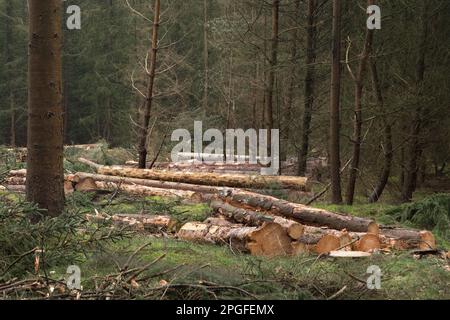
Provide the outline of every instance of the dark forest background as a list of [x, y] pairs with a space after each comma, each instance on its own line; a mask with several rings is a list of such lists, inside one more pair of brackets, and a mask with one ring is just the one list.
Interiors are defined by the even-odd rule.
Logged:
[[[283, 0], [279, 2], [279, 27], [276, 65], [271, 59], [273, 1], [250, 0], [162, 1], [154, 103], [150, 124], [153, 129], [149, 138], [150, 149], [156, 152], [165, 134], [176, 128], [192, 128], [194, 120], [203, 120], [205, 128], [263, 128], [269, 72], [275, 72], [273, 99], [273, 126], [281, 130], [282, 157], [296, 159], [304, 148], [304, 137], [308, 136], [307, 157], [328, 157], [332, 1], [316, 0], [313, 17], [308, 16], [309, 0]], [[450, 23], [450, 2], [445, 0], [410, 0], [392, 1], [382, 0], [377, 3], [382, 9], [382, 30], [375, 30], [370, 65], [377, 64], [378, 86], [374, 82], [373, 68], [369, 67], [363, 79], [364, 91], [362, 98], [362, 147], [358, 178], [360, 188], [370, 195], [390, 157], [390, 191], [401, 191], [405, 175], [412, 174], [417, 184], [423, 183], [428, 175], [443, 176], [450, 157], [450, 62]], [[94, 1], [72, 0], [64, 2], [64, 6], [75, 4], [80, 6], [82, 14], [81, 30], [64, 30], [63, 65], [65, 126], [64, 137], [66, 144], [82, 144], [103, 140], [112, 146], [135, 148], [139, 113], [144, 100], [139, 92], [145, 92], [148, 79], [145, 73], [145, 63], [151, 40], [153, 0], [114, 0]], [[0, 145], [26, 146], [27, 74], [27, 5], [25, 0], [0, 0], [0, 61]], [[342, 28], [341, 165], [345, 165], [352, 156], [353, 139], [355, 82], [349, 70], [357, 71], [366, 33], [367, 1], [348, 0], [343, 3]], [[313, 32], [313, 55], [308, 63], [307, 46], [308, 32]], [[308, 81], [313, 81], [313, 101], [309, 110], [306, 97]], [[170, 152], [170, 142], [166, 142], [164, 152]], [[307, 26], [312, 17], [314, 28]], [[377, 91], [384, 98], [381, 104]], [[136, 14], [130, 7], [146, 17]]]

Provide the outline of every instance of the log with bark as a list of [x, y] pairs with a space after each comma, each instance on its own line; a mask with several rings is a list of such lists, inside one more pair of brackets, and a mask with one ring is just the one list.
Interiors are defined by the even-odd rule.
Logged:
[[260, 226], [267, 222], [272, 222], [276, 223], [280, 225], [285, 229], [287, 234], [294, 240], [298, 240], [303, 234], [304, 228], [300, 223], [280, 217], [276, 216], [265, 216], [260, 213], [253, 211], [235, 207], [225, 202], [219, 200], [215, 200], [210, 203], [210, 207], [218, 213], [223, 216], [237, 223], [243, 224], [247, 226]]
[[286, 201], [271, 196], [254, 193], [236, 189], [230, 189], [226, 195], [218, 195], [221, 199], [234, 205], [240, 207], [247, 208], [251, 210], [259, 210], [291, 219], [303, 224], [317, 226], [324, 226], [338, 230], [347, 229], [348, 231], [363, 232], [368, 232], [369, 228], [373, 228], [377, 225], [373, 220], [334, 213], [326, 210], [309, 207], [301, 204]]
[[178, 237], [181, 239], [195, 242], [220, 244], [230, 246], [231, 250], [248, 253], [258, 256], [272, 257], [288, 255], [292, 254], [291, 240], [286, 233], [284, 228], [275, 223], [266, 223], [260, 227], [247, 227], [240, 225], [215, 225], [204, 223], [198, 223], [192, 222], [184, 225], [178, 232]]
[[279, 186], [282, 188], [299, 190], [304, 191], [309, 191], [308, 179], [304, 177], [282, 176], [269, 176], [255, 175], [251, 176], [243, 174], [222, 174], [198, 172], [176, 172], [151, 169], [139, 169], [116, 166], [101, 166], [83, 158], [80, 158], [79, 161], [89, 165], [96, 169], [99, 174], [136, 178], [188, 183], [203, 185], [220, 186], [250, 188], [261, 188], [266, 189], [272, 186]]
[[153, 234], [158, 234], [162, 232], [175, 232], [177, 222], [169, 216], [165, 216], [157, 215], [157, 216], [142, 214], [117, 214], [110, 216], [105, 214], [97, 213], [94, 215], [86, 215], [86, 220], [93, 222], [102, 222], [111, 220], [115, 226], [125, 226], [130, 228], [136, 231], [144, 231]]

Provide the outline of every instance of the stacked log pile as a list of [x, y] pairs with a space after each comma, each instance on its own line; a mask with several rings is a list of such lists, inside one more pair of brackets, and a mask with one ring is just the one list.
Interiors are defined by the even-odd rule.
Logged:
[[[271, 196], [236, 188], [241, 187], [256, 189], [261, 188], [269, 188], [274, 184], [281, 185], [285, 188], [304, 191], [308, 190], [308, 179], [302, 177], [268, 176], [207, 172], [176, 171], [155, 169], [150, 170], [116, 166], [112, 167], [98, 165], [85, 159], [79, 160], [97, 170], [96, 174], [81, 172], [66, 176], [66, 192], [81, 191], [121, 192], [141, 196], [157, 196], [189, 200], [195, 202], [207, 202], [216, 215], [202, 222], [190, 222], [178, 227], [170, 217], [153, 217], [142, 215], [117, 215], [111, 218], [116, 224], [129, 226], [141, 231], [162, 231], [187, 241], [220, 244], [230, 247], [234, 251], [269, 257], [284, 255], [294, 255], [306, 252], [322, 254], [338, 251], [338, 255], [353, 255], [360, 252], [369, 253], [383, 251], [412, 249], [417, 250], [436, 250], [436, 244], [433, 234], [428, 231], [382, 226], [370, 219], [344, 215], [283, 200]], [[26, 170], [10, 171], [5, 187], [10, 190], [24, 189], [26, 181]], [[97, 215], [87, 217], [92, 220], [107, 218]]]

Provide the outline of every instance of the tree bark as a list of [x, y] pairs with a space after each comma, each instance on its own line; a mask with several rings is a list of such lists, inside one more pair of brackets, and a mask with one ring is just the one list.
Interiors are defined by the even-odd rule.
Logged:
[[27, 186], [27, 200], [37, 204], [41, 208], [47, 210], [46, 215], [57, 216], [62, 213], [64, 207], [63, 138], [62, 91], [62, 64], [61, 60], [62, 26], [61, 20], [62, 14], [62, 2], [58, 0], [43, 1], [39, 0], [29, 0], [29, 34], [30, 38], [28, 71], [29, 77], [28, 137]]
[[329, 148], [330, 166], [331, 188], [331, 200], [333, 204], [338, 204], [342, 203], [340, 166], [340, 98], [341, 66], [340, 62], [341, 58], [341, 0], [333, 0], [333, 21], [332, 36], [333, 40], [332, 53], [332, 66], [330, 108], [330, 144]]
[[[352, 136], [353, 144], [352, 160], [350, 167], [348, 183], [346, 193], [346, 205], [353, 205], [357, 176], [358, 178], [361, 152], [362, 136], [362, 100], [364, 85], [364, 78], [368, 62], [372, 47], [373, 37], [374, 31], [367, 29], [364, 48], [361, 54], [360, 62], [355, 81], [355, 100], [354, 117], [353, 138]], [[373, 5], [374, 0], [368, 0], [367, 6]]]
[[153, 92], [155, 80], [156, 72], [156, 62], [158, 47], [158, 31], [160, 20], [160, 0], [155, 0], [154, 5], [154, 15], [152, 37], [152, 43], [150, 53], [150, 67], [148, 77], [148, 84], [147, 93], [145, 101], [141, 124], [139, 130], [139, 144], [138, 148], [139, 152], [139, 168], [143, 169], [146, 167], [147, 151], [148, 128], [149, 126], [153, 100]]
[[307, 167], [307, 159], [309, 148], [309, 139], [311, 128], [312, 112], [314, 103], [315, 71], [316, 49], [316, 37], [317, 29], [316, 25], [317, 21], [317, 14], [316, 10], [317, 6], [316, 0], [308, 0], [308, 14], [307, 21], [308, 19], [306, 50], [307, 51], [306, 58], [305, 92], [304, 98], [305, 100], [304, 106], [303, 121], [301, 147], [298, 159], [299, 164], [298, 171], [298, 175], [303, 177], [306, 173]]
[[237, 223], [243, 224], [247, 226], [261, 226], [265, 223], [269, 222], [273, 222], [279, 224], [285, 229], [287, 234], [294, 240], [298, 240], [302, 236], [304, 231], [304, 227], [299, 223], [282, 217], [276, 216], [271, 216], [263, 215], [258, 212], [246, 209], [239, 208], [220, 200], [215, 200], [210, 203], [210, 206], [214, 211], [228, 219]]
[[209, 86], [209, 68], [208, 35], [208, 0], [204, 0], [203, 7], [204, 5], [204, 25], [203, 29], [204, 37], [204, 88], [203, 102], [204, 106], [204, 114], [206, 115], [208, 111], [208, 98], [209, 90], [208, 92]]
[[278, 60], [278, 45], [279, 23], [279, 10], [280, 0], [272, 0], [272, 29], [271, 48], [271, 52], [270, 56], [268, 77], [266, 91], [266, 105], [265, 112], [266, 114], [265, 119], [266, 123], [265, 127], [269, 130], [269, 133], [267, 142], [270, 150], [271, 150], [271, 139], [270, 130], [274, 128], [273, 111], [273, 104], [275, 88], [275, 77]]
[[253, 193], [240, 190], [231, 190], [225, 195], [219, 194], [219, 198], [237, 207], [260, 211], [264, 213], [282, 216], [288, 219], [291, 219], [305, 225], [324, 226], [338, 230], [347, 229], [348, 231], [363, 232], [367, 232], [370, 228], [374, 228], [376, 224], [373, 220], [334, 213], [326, 210], [313, 208], [300, 204], [290, 202], [270, 196]]
[[194, 241], [204, 243], [210, 243], [226, 245], [237, 251], [249, 253], [253, 255], [260, 256], [273, 257], [283, 255], [290, 255], [292, 251], [291, 244], [291, 240], [280, 225], [275, 223], [267, 223], [260, 227], [244, 227], [240, 225], [219, 226], [202, 223], [196, 223], [192, 222], [184, 225], [178, 232], [178, 237], [184, 240]]
[[303, 177], [279, 176], [262, 176], [256, 175], [250, 177], [244, 174], [220, 174], [204, 172], [178, 172], [142, 169], [135, 169], [133, 168], [100, 166], [97, 170], [99, 174], [136, 178], [157, 180], [189, 183], [203, 185], [234, 187], [245, 188], [261, 188], [266, 189], [275, 185], [284, 188], [305, 191], [309, 191], [308, 179]]
[[[378, 201], [382, 194], [389, 180], [392, 165], [393, 155], [392, 130], [392, 126], [386, 115], [383, 115], [384, 135], [385, 144], [383, 152], [384, 154], [384, 162], [383, 169], [378, 182], [372, 193], [369, 198], [369, 203], [374, 203]], [[384, 100], [375, 60], [372, 59], [370, 64], [371, 66], [371, 72], [373, 85], [378, 105], [379, 105], [381, 112], [385, 112], [384, 107]]]
[[411, 125], [410, 134], [411, 139], [409, 145], [406, 165], [402, 190], [402, 199], [405, 203], [411, 201], [415, 190], [417, 175], [419, 158], [422, 152], [422, 148], [420, 138], [420, 134], [422, 130], [424, 108], [422, 104], [421, 98], [423, 94], [423, 85], [426, 65], [425, 64], [428, 29], [428, 3], [424, 4], [422, 19], [422, 29], [420, 35], [420, 44], [419, 53], [416, 65], [416, 85], [418, 94], [417, 99], [417, 106], [414, 113], [414, 117]]
[[13, 59], [11, 52], [11, 48], [13, 47], [12, 27], [11, 20], [13, 16], [13, 0], [6, 0], [5, 9], [6, 18], [5, 21], [5, 64], [7, 80], [7, 88], [9, 96], [10, 112], [10, 146], [14, 148], [16, 145], [16, 130], [15, 126], [16, 122], [16, 111], [15, 104], [14, 87], [12, 83], [12, 79], [14, 78], [13, 73], [12, 63]]

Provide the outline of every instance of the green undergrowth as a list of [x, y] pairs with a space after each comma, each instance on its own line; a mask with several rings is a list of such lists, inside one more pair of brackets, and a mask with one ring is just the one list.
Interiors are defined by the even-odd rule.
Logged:
[[[55, 221], [47, 221], [37, 226], [29, 224], [23, 217], [37, 209], [23, 202], [22, 196], [0, 191], [0, 211], [3, 218], [0, 229], [1, 255], [3, 263], [0, 267], [3, 271], [23, 254], [35, 247], [42, 246], [43, 235], [46, 235], [49, 259], [45, 270], [55, 278], [64, 277], [68, 265], [77, 264], [81, 268], [83, 289], [88, 290], [94, 288], [97, 280], [117, 272], [118, 266], [123, 266], [131, 255], [145, 244], [150, 244], [137, 253], [131, 267], [141, 266], [156, 261], [142, 276], [147, 277], [149, 286], [156, 288], [162, 283], [186, 285], [183, 290], [154, 291], [148, 298], [155, 299], [324, 299], [337, 299], [450, 299], [450, 274], [447, 261], [438, 256], [430, 256], [417, 259], [408, 252], [396, 252], [386, 255], [375, 255], [369, 258], [347, 259], [319, 258], [313, 255], [268, 259], [255, 257], [235, 252], [228, 247], [187, 242], [171, 238], [162, 238], [139, 234], [135, 234], [114, 238], [100, 245], [85, 246], [87, 234], [74, 232], [84, 226], [81, 218], [86, 214], [95, 212], [139, 214], [162, 214], [174, 216], [181, 224], [187, 221], [202, 221], [212, 213], [206, 205], [153, 197], [138, 198], [119, 194], [85, 194], [75, 193], [67, 198], [67, 213], [72, 215], [62, 217]], [[388, 206], [381, 203], [372, 205], [340, 206], [316, 205], [333, 211], [375, 218], [379, 221], [390, 222], [406, 226], [438, 226], [444, 214], [439, 208], [447, 203], [447, 195], [440, 195], [430, 199], [403, 206]], [[13, 277], [24, 278], [33, 276], [33, 255], [27, 255], [3, 275], [3, 280]], [[379, 266], [382, 272], [381, 290], [369, 290], [366, 284], [367, 268], [372, 265]], [[204, 289], [205, 284], [218, 286], [222, 289], [211, 292]], [[430, 220], [422, 217], [430, 210], [434, 212]], [[439, 245], [447, 240], [439, 234], [438, 241]], [[102, 235], [106, 229], [100, 228], [97, 232]], [[67, 242], [61, 240], [66, 238], [62, 235], [70, 235]], [[143, 295], [134, 297], [143, 300]]]
[[[85, 276], [88, 280], [91, 276], [111, 273], [116, 264], [123, 264], [126, 257], [148, 241], [152, 244], [140, 253], [137, 263], [146, 263], [164, 255], [162, 259], [152, 267], [151, 273], [160, 276], [155, 276], [155, 285], [161, 281], [177, 284], [182, 283], [188, 284], [211, 283], [242, 288], [249, 292], [251, 296], [235, 292], [222, 292], [217, 297], [221, 299], [248, 299], [254, 297], [261, 299], [326, 299], [345, 288], [335, 299], [450, 299], [450, 273], [444, 269], [445, 261], [434, 256], [417, 260], [407, 253], [374, 256], [370, 258], [356, 259], [342, 259], [322, 258], [306, 255], [297, 257], [265, 259], [234, 253], [226, 247], [191, 243], [170, 239], [151, 239], [147, 237], [137, 236], [132, 239], [117, 243], [114, 247], [114, 254], [99, 255], [81, 265], [82, 270], [86, 270]], [[381, 290], [368, 290], [366, 283], [368, 277], [367, 268], [373, 265], [379, 266], [382, 272]], [[213, 298], [207, 296], [199, 297], [195, 298]], [[86, 281], [85, 286], [93, 285]]]

